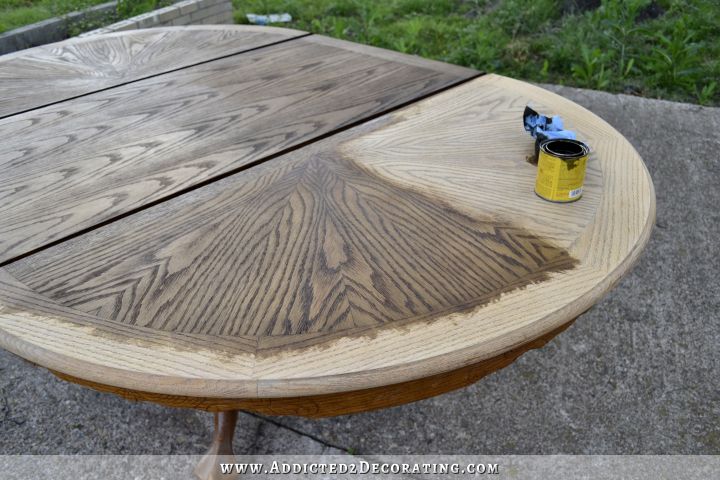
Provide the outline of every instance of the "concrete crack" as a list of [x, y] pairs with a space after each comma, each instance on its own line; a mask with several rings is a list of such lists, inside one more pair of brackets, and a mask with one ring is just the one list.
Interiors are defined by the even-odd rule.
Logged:
[[319, 437], [303, 432], [295, 428], [282, 424], [282, 423], [267, 417], [255, 413], [244, 411], [243, 413], [253, 417], [267, 422], [278, 427], [308, 438], [326, 447], [335, 449], [340, 450], [346, 453], [351, 454], [347, 448], [332, 444]]

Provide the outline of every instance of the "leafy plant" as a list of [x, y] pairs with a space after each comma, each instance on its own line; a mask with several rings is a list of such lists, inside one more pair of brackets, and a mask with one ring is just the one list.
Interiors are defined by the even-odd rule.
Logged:
[[713, 81], [708, 84], [704, 85], [701, 89], [695, 88], [695, 93], [699, 104], [704, 105], [709, 105], [712, 99], [715, 94], [717, 85], [717, 81]]
[[599, 89], [603, 89], [609, 85], [610, 81], [610, 72], [606, 69], [605, 58], [601, 50], [597, 48], [591, 50], [585, 45], [581, 45], [581, 57], [582, 63], [573, 63], [572, 68], [573, 78], [582, 86]]
[[654, 45], [649, 54], [643, 55], [643, 62], [645, 66], [645, 73], [649, 74], [661, 88], [672, 88], [676, 85], [683, 85], [694, 88], [694, 76], [699, 70], [702, 60], [699, 54], [699, 45], [695, 41], [695, 32], [688, 30], [684, 21], [680, 19], [674, 26], [669, 35], [659, 31], [653, 34]]

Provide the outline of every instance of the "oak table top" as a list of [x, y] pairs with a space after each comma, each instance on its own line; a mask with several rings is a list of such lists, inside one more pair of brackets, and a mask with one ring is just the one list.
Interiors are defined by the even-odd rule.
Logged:
[[[317, 416], [358, 411], [406, 402], [465, 385], [547, 341], [602, 297], [630, 268], [649, 239], [655, 208], [654, 188], [642, 160], [626, 139], [597, 116], [570, 101], [530, 84], [504, 77], [292, 30], [264, 27], [220, 26], [141, 30], [71, 40], [0, 57], [0, 342], [0, 346], [69, 380], [133, 398], [218, 411], [245, 408], [272, 413]], [[582, 200], [571, 204], [551, 204], [534, 195], [536, 167], [526, 161], [535, 144], [522, 128], [522, 110], [529, 103], [543, 113], [558, 114], [592, 147]]]

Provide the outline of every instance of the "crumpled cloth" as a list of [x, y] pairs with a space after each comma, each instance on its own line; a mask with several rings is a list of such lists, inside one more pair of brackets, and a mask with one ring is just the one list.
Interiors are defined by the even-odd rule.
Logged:
[[536, 139], [534, 156], [527, 159], [533, 164], [537, 164], [539, 153], [541, 143], [547, 140], [561, 138], [576, 139], [576, 132], [569, 130], [565, 130], [562, 118], [558, 116], [549, 117], [540, 114], [527, 105], [523, 114], [523, 122], [525, 130], [530, 133], [531, 136]]

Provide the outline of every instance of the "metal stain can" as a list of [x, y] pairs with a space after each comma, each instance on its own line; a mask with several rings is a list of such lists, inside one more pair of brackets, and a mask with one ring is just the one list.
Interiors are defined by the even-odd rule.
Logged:
[[582, 194], [589, 148], [585, 143], [572, 139], [550, 139], [545, 141], [540, 145], [535, 190], [536, 194], [547, 201], [566, 203], [576, 201], [581, 198]]

